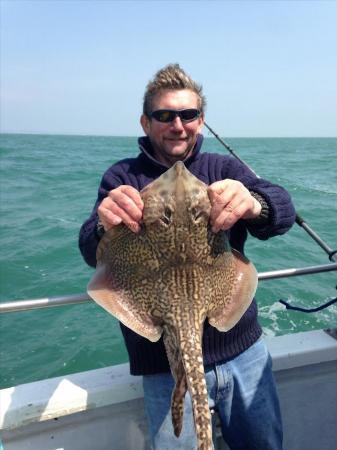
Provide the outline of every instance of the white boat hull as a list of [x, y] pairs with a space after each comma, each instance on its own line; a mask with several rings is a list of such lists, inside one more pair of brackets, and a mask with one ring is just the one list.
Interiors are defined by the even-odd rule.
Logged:
[[[1, 412], [0, 417], [1, 434], [5, 450], [135, 450], [150, 449], [143, 409], [143, 396], [140, 377], [129, 376], [128, 364], [115, 366], [22, 385], [0, 391]], [[266, 339], [273, 361], [273, 367], [280, 397], [284, 426], [284, 450], [335, 450], [337, 440], [337, 341], [323, 331], [313, 331]], [[217, 430], [217, 449], [227, 449], [219, 434], [221, 430]]]

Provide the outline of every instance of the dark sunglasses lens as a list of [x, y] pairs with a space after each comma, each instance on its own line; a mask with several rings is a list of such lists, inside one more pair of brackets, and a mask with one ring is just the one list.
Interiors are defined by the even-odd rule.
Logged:
[[183, 122], [186, 122], [194, 120], [198, 117], [201, 115], [200, 114], [199, 110], [195, 109], [186, 109], [184, 110], [177, 111], [173, 110], [158, 110], [151, 113], [151, 117], [155, 118], [156, 120], [160, 122], [167, 123], [172, 121], [176, 118], [177, 114]]
[[181, 111], [180, 112], [180, 116], [183, 121], [190, 121], [196, 119], [199, 115], [199, 111], [196, 109], [186, 109]]
[[152, 117], [161, 122], [168, 122], [172, 121], [175, 117], [175, 113], [171, 111], [167, 110], [157, 110], [152, 113]]

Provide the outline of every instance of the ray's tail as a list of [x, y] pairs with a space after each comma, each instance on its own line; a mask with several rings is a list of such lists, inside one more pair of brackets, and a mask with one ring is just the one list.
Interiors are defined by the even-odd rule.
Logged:
[[176, 385], [172, 395], [172, 402], [171, 406], [173, 427], [176, 436], [180, 435], [182, 428], [183, 418], [184, 400], [187, 389], [190, 393], [192, 402], [194, 421], [198, 444], [198, 450], [212, 450], [212, 432], [211, 415], [208, 403], [208, 397], [204, 371], [201, 343], [201, 336], [197, 336], [190, 330], [184, 327], [185, 331], [181, 330], [184, 336], [180, 336], [180, 358], [175, 367], [175, 375]]

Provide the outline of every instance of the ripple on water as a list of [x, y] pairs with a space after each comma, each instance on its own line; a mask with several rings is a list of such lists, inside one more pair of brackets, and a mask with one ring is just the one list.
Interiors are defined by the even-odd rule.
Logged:
[[[35, 298], [84, 292], [93, 270], [85, 265], [78, 250], [78, 233], [80, 226], [92, 211], [102, 173], [117, 160], [137, 155], [136, 138], [64, 136], [3, 135], [1, 139], [0, 265], [0, 300]], [[85, 304], [46, 310], [0, 316], [1, 337], [7, 344], [0, 347], [1, 369], [0, 385], [4, 386], [124, 362], [127, 356], [118, 323], [96, 305]], [[336, 220], [337, 208], [336, 174], [337, 170], [337, 139], [228, 139], [229, 145], [262, 176], [286, 187], [293, 197], [297, 210], [331, 247], [337, 248]], [[260, 318], [265, 334], [274, 335], [337, 326], [337, 306], [312, 315], [308, 315], [286, 310], [278, 301], [281, 297], [296, 305], [313, 307], [335, 295], [336, 275], [332, 272], [315, 276], [260, 282], [257, 294]], [[265, 271], [327, 263], [328, 258], [299, 227], [295, 226], [287, 235], [261, 242], [249, 238], [247, 253], [259, 271]], [[215, 139], [205, 139], [205, 150], [226, 153]]]

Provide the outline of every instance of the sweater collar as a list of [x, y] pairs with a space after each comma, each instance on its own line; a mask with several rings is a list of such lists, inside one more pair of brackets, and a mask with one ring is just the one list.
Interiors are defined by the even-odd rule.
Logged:
[[[153, 155], [153, 149], [150, 140], [147, 135], [142, 137], [138, 138], [138, 142], [139, 148], [142, 154], [153, 164], [161, 168], [165, 168], [165, 170], [169, 167], [156, 159], [155, 159]], [[199, 134], [197, 136], [197, 140], [191, 155], [183, 161], [185, 165], [189, 165], [195, 159], [199, 153], [202, 145], [203, 139], [203, 135]]]

